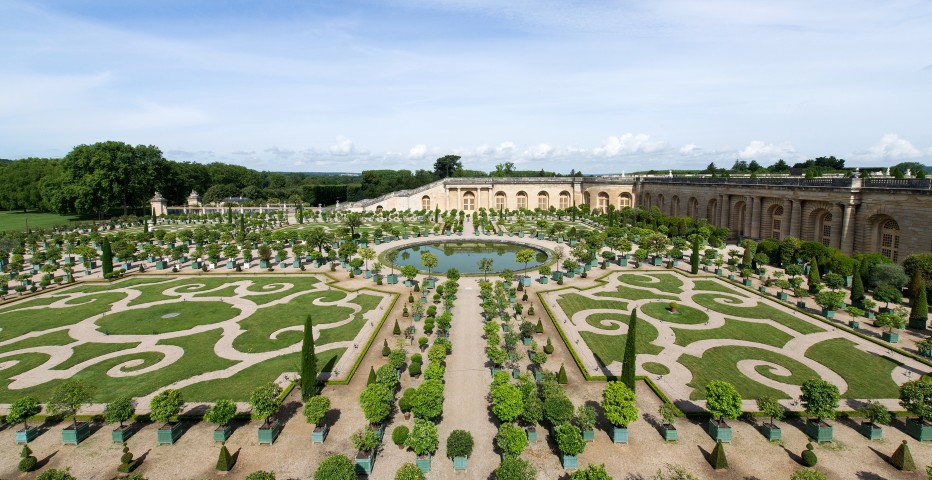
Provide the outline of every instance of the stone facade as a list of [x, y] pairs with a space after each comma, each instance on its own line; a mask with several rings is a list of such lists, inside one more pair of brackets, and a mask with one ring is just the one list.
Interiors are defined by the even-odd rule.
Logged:
[[601, 177], [509, 178], [452, 178], [439, 181], [414, 190], [395, 192], [379, 198], [342, 205], [344, 209], [356, 211], [389, 210], [453, 209], [471, 211], [481, 208], [494, 209], [561, 209], [585, 204], [594, 209], [605, 209], [610, 204], [619, 209], [628, 206], [650, 209], [657, 206], [663, 214], [707, 220], [710, 224], [730, 228], [733, 238], [779, 239], [791, 236], [805, 240], [818, 241], [847, 253], [880, 252], [899, 262], [909, 254], [932, 252], [932, 188], [928, 179], [857, 178], [769, 178], [641, 177], [606, 176]]

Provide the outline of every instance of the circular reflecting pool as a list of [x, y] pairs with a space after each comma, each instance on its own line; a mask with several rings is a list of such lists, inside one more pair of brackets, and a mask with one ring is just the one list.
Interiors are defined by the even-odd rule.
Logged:
[[[433, 268], [433, 272], [443, 273], [452, 267], [465, 274], [480, 274], [479, 262], [483, 257], [492, 259], [492, 274], [508, 269], [515, 271], [523, 270], [524, 268], [533, 269], [548, 261], [549, 255], [546, 251], [534, 246], [502, 242], [450, 241], [418, 244], [396, 249], [400, 253], [395, 261], [396, 268], [406, 265], [412, 265], [422, 271], [428, 271], [421, 262], [421, 255], [426, 252], [433, 253], [439, 260], [438, 265]], [[533, 258], [527, 264], [517, 261], [516, 256], [517, 251], [529, 249], [534, 252]]]

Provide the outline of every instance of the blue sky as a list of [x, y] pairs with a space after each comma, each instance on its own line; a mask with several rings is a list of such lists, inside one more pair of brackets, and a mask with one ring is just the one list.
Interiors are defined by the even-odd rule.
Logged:
[[65, 155], [76, 144], [110, 140], [158, 145], [170, 160], [227, 161], [260, 169], [292, 171], [357, 171], [373, 168], [431, 168], [434, 158], [449, 153], [460, 154], [466, 167], [487, 170], [506, 160], [522, 168], [593, 173], [730, 165], [737, 159], [793, 162], [822, 155], [842, 156], [851, 165], [886, 165], [907, 161], [932, 162], [932, 1], [655, 1], [517, 0], [257, 1], [3, 0], [0, 13], [0, 158]]

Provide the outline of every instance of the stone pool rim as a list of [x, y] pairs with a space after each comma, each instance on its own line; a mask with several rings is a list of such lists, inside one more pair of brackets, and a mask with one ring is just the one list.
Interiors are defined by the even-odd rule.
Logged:
[[[383, 268], [390, 265], [384, 257], [387, 252], [394, 250], [398, 251], [409, 248], [418, 246], [428, 246], [449, 243], [457, 244], [472, 243], [499, 244], [513, 245], [528, 248], [546, 254], [547, 258], [545, 261], [526, 269], [513, 269], [514, 274], [522, 274], [527, 272], [534, 271], [542, 266], [552, 266], [556, 261], [554, 254], [555, 252], [549, 248], [542, 246], [525, 242], [495, 238], [485, 239], [467, 238], [469, 239], [444, 238], [443, 239], [415, 240], [389, 247], [382, 251], [378, 256], [378, 260], [383, 264]], [[495, 276], [501, 273], [501, 271], [496, 271], [486, 274], [481, 272], [475, 273], [468, 273], [460, 272], [460, 276], [472, 277]], [[446, 277], [446, 273], [439, 271], [433, 271], [432, 276], [441, 276]], [[419, 274], [427, 274], [426, 268], [418, 267]], [[396, 272], [400, 267], [396, 263]]]

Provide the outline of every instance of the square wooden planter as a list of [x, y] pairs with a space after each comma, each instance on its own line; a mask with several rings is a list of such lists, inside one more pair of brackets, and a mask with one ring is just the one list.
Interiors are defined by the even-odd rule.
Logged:
[[660, 431], [665, 441], [669, 442], [674, 441], [678, 441], [678, 430], [672, 425], [662, 425]]
[[805, 423], [804, 431], [807, 435], [818, 443], [827, 442], [831, 442], [833, 438], [833, 427], [824, 421], [820, 422], [811, 418]]
[[536, 427], [530, 426], [532, 427], [527, 427], [525, 428], [528, 440], [531, 442], [537, 441], [538, 437], [538, 433], [537, 432]]
[[883, 340], [888, 342], [889, 343], [898, 343], [899, 338], [899, 334], [898, 333], [890, 332], [883, 332], [882, 334], [882, 338]]
[[564, 469], [578, 469], [578, 456], [572, 455], [561, 455], [561, 459]]
[[932, 440], [932, 423], [925, 421], [921, 421], [917, 418], [907, 418], [905, 424], [906, 433], [919, 441], [927, 441]]
[[714, 441], [721, 441], [724, 443], [730, 443], [732, 440], [732, 429], [726, 422], [713, 419], [709, 419], [708, 424], [708, 432]]
[[356, 473], [367, 475], [371, 474], [375, 458], [375, 451], [358, 451], [354, 460]]
[[864, 422], [859, 425], [858, 429], [860, 433], [870, 440], [875, 440], [882, 439], [883, 433], [882, 427], [878, 425], [868, 422]]
[[454, 471], [466, 471], [468, 466], [468, 456], [455, 456], [453, 459], [453, 467]]
[[182, 434], [182, 424], [179, 422], [169, 422], [161, 426], [157, 432], [157, 445], [173, 445]]
[[777, 295], [776, 295], [779, 300], [783, 301], [787, 301], [788, 299], [788, 294], [785, 292], [778, 292]]
[[629, 440], [629, 433], [627, 427], [622, 427], [612, 426], [612, 439], [613, 443], [620, 444], [627, 444]]
[[124, 425], [126, 426], [114, 428], [111, 432], [111, 438], [113, 443], [117, 443], [121, 444], [126, 442], [135, 432], [133, 428], [129, 425]]
[[764, 423], [761, 427], [761, 431], [767, 440], [771, 442], [778, 441], [782, 439], [782, 430], [777, 425], [773, 424]]
[[227, 424], [217, 426], [213, 431], [213, 438], [215, 442], [226, 442], [229, 438], [232, 433], [233, 429], [231, 425]]
[[316, 426], [312, 432], [312, 444], [322, 444], [324, 443], [329, 432], [329, 426], [326, 425], [322, 426]]
[[265, 444], [272, 445], [282, 430], [282, 425], [277, 422], [273, 422], [269, 423], [265, 423], [258, 428], [258, 443], [261, 445]]
[[585, 442], [593, 442], [595, 439], [595, 430], [593, 429], [584, 429], [586, 430], [582, 430], [582, 435]]
[[430, 473], [431, 469], [431, 460], [432, 458], [430, 454], [422, 456], [418, 456], [416, 459], [416, 464], [419, 469], [424, 473]]
[[15, 433], [15, 438], [16, 444], [24, 444], [29, 442], [35, 439], [39, 435], [40, 431], [38, 427], [33, 426], [28, 428], [24, 430], [17, 430]]
[[62, 429], [62, 438], [63, 444], [68, 444], [77, 445], [90, 435], [90, 424], [87, 422], [79, 422], [75, 425], [73, 424]]

